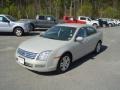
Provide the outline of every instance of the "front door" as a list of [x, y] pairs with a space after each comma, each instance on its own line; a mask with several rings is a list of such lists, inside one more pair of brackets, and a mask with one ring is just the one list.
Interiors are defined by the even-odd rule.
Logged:
[[0, 16], [0, 32], [10, 32], [10, 24], [6, 18], [2, 16]]

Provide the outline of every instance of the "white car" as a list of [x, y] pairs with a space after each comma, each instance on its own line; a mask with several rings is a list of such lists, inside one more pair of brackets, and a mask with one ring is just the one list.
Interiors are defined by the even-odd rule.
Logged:
[[99, 26], [99, 22], [96, 20], [92, 20], [91, 18], [84, 16], [78, 16], [77, 19], [78, 21], [82, 21], [86, 22], [86, 24], [93, 26], [96, 28]]
[[13, 17], [9, 15], [0, 14], [0, 32], [13, 32], [16, 36], [20, 37], [21, 36], [25, 33], [30, 33], [28, 32], [32, 31], [32, 27], [31, 27], [30, 23], [22, 21], [15, 21], [17, 20]]
[[58, 24], [39, 36], [33, 38], [23, 42], [17, 49], [16, 52], [16, 57], [17, 63], [26, 68], [32, 70], [41, 72], [45, 72], [52, 71], [56, 70], [60, 72], [64, 72], [68, 70], [72, 62], [73, 62], [84, 56], [89, 53], [94, 51], [97, 53], [99, 53], [101, 49], [102, 43], [102, 32], [90, 26], [77, 24]]
[[120, 20], [117, 20], [117, 25], [120, 26]]

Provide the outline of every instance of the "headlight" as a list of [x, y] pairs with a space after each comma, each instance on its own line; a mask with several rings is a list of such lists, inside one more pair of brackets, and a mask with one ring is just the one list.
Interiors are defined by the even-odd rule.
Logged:
[[37, 60], [39, 60], [43, 61], [47, 60], [47, 59], [52, 51], [50, 50], [46, 50], [48, 51], [41, 52], [37, 58]]

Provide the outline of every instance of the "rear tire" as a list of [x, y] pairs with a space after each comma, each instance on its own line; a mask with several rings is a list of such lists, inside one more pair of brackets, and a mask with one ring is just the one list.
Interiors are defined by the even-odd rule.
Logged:
[[107, 27], [106, 24], [103, 24], [103, 27], [106, 28]]
[[22, 36], [23, 34], [24, 33], [22, 28], [18, 27], [14, 29], [14, 34], [18, 37]]
[[63, 55], [60, 59], [57, 66], [57, 71], [58, 73], [62, 73], [66, 72], [69, 68], [71, 64], [72, 59], [70, 54], [68, 53], [67, 53]]

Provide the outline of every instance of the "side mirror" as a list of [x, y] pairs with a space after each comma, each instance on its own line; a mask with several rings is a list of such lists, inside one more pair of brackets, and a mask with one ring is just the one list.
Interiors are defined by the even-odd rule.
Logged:
[[83, 40], [83, 37], [77, 37], [76, 40], [77, 41], [79, 42]]
[[40, 36], [42, 36], [46, 33], [44, 32], [42, 32], [41, 31]]

